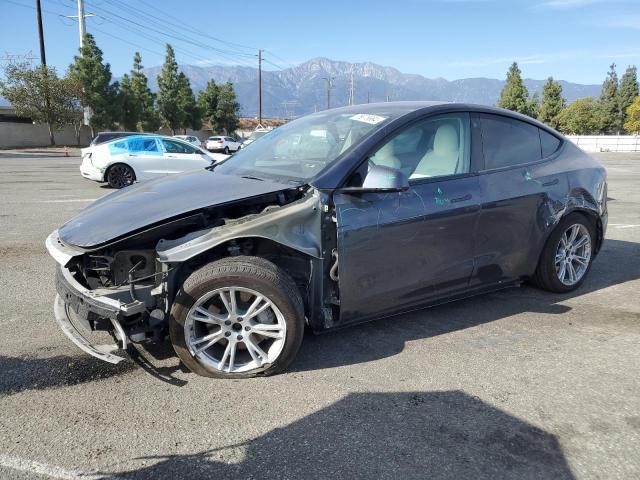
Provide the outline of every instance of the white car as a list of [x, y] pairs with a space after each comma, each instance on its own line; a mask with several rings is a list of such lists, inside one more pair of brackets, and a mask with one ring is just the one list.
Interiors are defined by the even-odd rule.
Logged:
[[191, 144], [196, 146], [201, 147], [203, 146], [203, 142], [197, 137], [193, 135], [175, 135], [171, 138], [175, 138], [183, 140]]
[[272, 126], [267, 128], [257, 128], [242, 142], [241, 147], [243, 148], [254, 142], [254, 141], [268, 133], [272, 130], [273, 130]]
[[82, 160], [80, 171], [83, 177], [99, 182], [106, 182], [113, 188], [121, 188], [129, 185], [137, 181], [143, 181], [175, 173], [204, 168], [227, 158], [228, 155], [212, 154], [199, 147], [190, 144], [180, 139], [154, 135], [140, 135], [117, 139], [99, 145], [91, 146], [81, 150]]
[[206, 145], [206, 149], [210, 151], [223, 151], [226, 155], [233, 151], [234, 152], [238, 151], [241, 147], [241, 143], [230, 137], [226, 136], [212, 136], [207, 139]]

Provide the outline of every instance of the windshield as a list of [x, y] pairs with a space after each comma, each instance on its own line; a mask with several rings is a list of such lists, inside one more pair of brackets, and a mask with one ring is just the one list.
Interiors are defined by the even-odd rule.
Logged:
[[354, 147], [373, 131], [390, 121], [390, 115], [358, 114], [352, 111], [348, 113], [330, 110], [301, 118], [279, 127], [265, 134], [216, 167], [216, 171], [226, 174], [264, 178], [285, 182], [304, 183], [314, 177], [344, 153]]

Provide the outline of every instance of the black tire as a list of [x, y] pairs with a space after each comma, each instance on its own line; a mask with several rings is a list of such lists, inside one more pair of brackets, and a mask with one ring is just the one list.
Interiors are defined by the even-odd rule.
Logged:
[[[575, 212], [568, 215], [561, 220], [549, 237], [541, 254], [537, 269], [532, 280], [535, 285], [547, 291], [558, 293], [563, 293], [575, 290], [581, 286], [588, 274], [593, 263], [596, 234], [594, 223], [590, 218], [580, 213]], [[590, 238], [590, 246], [591, 252], [586, 269], [578, 281], [570, 285], [563, 283], [558, 277], [556, 270], [556, 253], [563, 235], [572, 225], [582, 225], [588, 233]]]
[[225, 152], [223, 153], [228, 155], [230, 152], [229, 147], [227, 146], [225, 146], [223, 151]]
[[[223, 259], [209, 263], [194, 272], [185, 280], [174, 301], [169, 315], [169, 332], [174, 349], [182, 362], [193, 372], [199, 375], [218, 378], [245, 378], [260, 375], [272, 375], [285, 369], [294, 359], [302, 342], [304, 330], [304, 308], [300, 293], [294, 282], [288, 274], [269, 261], [256, 257], [238, 256]], [[231, 286], [255, 290], [275, 304], [283, 315], [286, 325], [286, 334], [282, 350], [274, 362], [245, 372], [237, 373], [223, 372], [207, 364], [191, 354], [185, 338], [185, 323], [188, 312], [201, 297], [214, 290]]]
[[110, 187], [117, 189], [121, 189], [134, 183], [136, 179], [133, 169], [127, 165], [120, 162], [109, 167], [105, 175], [106, 180]]

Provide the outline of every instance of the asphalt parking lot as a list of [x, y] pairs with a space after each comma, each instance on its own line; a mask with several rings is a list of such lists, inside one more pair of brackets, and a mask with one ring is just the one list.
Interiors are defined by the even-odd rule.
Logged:
[[610, 222], [606, 243], [583, 287], [570, 295], [553, 295], [526, 286], [316, 337], [307, 334], [297, 359], [288, 372], [272, 378], [222, 381], [202, 378], [182, 370], [168, 343], [145, 351], [135, 360], [112, 366], [85, 355], [66, 339], [54, 323], [52, 312], [54, 263], [45, 252], [44, 239], [50, 232], [91, 201], [109, 193], [109, 189], [79, 177], [79, 158], [35, 151], [24, 153], [0, 151], [0, 478], [190, 478], [390, 478], [574, 478], [587, 479], [640, 478], [640, 154], [596, 154], [609, 171]]

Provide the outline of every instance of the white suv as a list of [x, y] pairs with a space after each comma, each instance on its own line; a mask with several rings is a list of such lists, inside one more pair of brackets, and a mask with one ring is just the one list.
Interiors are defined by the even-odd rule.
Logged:
[[228, 136], [212, 136], [207, 139], [206, 145], [206, 149], [210, 151], [223, 151], [226, 155], [233, 151], [234, 152], [238, 151], [241, 147], [241, 143]]

